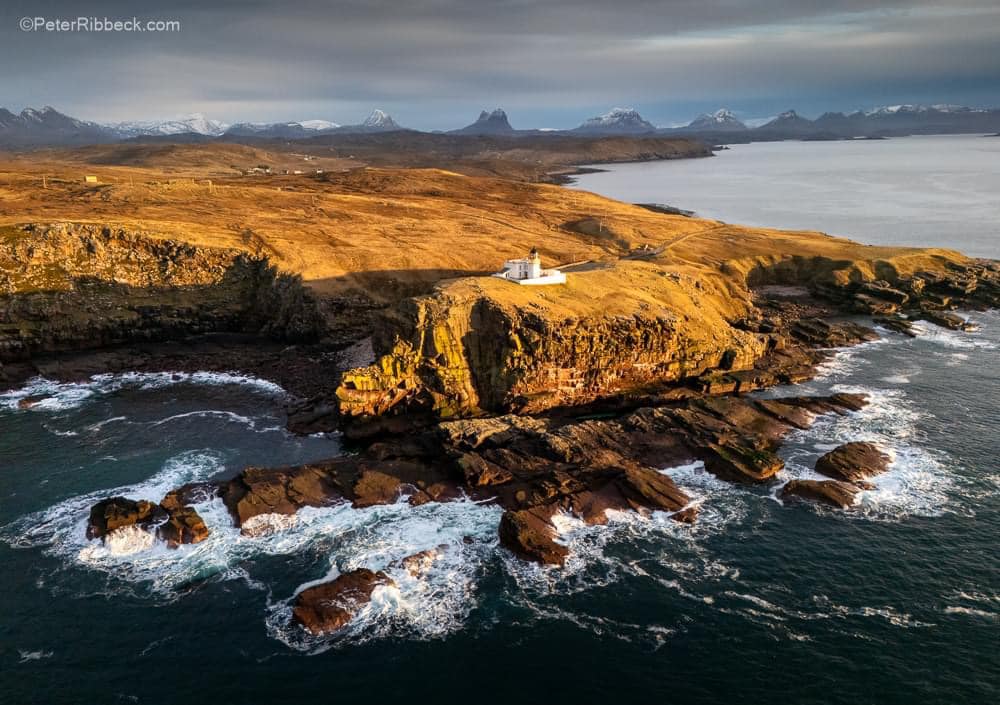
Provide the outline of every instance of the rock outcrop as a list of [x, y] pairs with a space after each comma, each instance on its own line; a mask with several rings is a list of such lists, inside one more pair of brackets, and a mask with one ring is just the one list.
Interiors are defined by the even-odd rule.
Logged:
[[853, 505], [860, 489], [853, 484], [836, 480], [790, 480], [782, 489], [781, 494], [783, 498], [796, 497], [827, 504], [842, 509], [848, 509]]
[[607, 419], [540, 418], [512, 415], [442, 422], [422, 432], [372, 443], [357, 454], [301, 466], [277, 468], [247, 468], [229, 481], [187, 485], [167, 495], [159, 509], [171, 509], [171, 522], [184, 524], [183, 503], [218, 492], [236, 523], [251, 535], [261, 533], [255, 521], [293, 515], [304, 507], [319, 507], [349, 501], [356, 509], [405, 500], [413, 505], [454, 500], [463, 497], [495, 502], [505, 509], [499, 530], [502, 543], [520, 556], [545, 563], [561, 564], [569, 554], [559, 542], [553, 518], [558, 512], [594, 525], [606, 523], [609, 511], [638, 512], [663, 511], [676, 521], [691, 522], [697, 518], [698, 506], [661, 469], [701, 459], [709, 471], [734, 482], [766, 482], [784, 467], [776, 452], [784, 435], [793, 428], [808, 428], [820, 414], [853, 412], [866, 404], [863, 395], [838, 394], [827, 397], [794, 397], [761, 400], [735, 396], [687, 398], [662, 407], [644, 408]]
[[153, 533], [171, 547], [203, 541], [208, 537], [209, 531], [203, 520], [194, 508], [181, 503], [176, 498], [183, 493], [184, 487], [168, 495], [163, 504], [158, 504], [145, 500], [134, 500], [119, 496], [103, 500], [92, 506], [86, 531], [87, 539], [103, 539], [119, 529], [134, 527]]
[[157, 536], [171, 547], [175, 547], [182, 544], [192, 544], [201, 542], [208, 538], [209, 531], [201, 516], [191, 507], [185, 506], [169, 513], [167, 520], [157, 528]]
[[869, 478], [885, 472], [891, 460], [889, 456], [881, 451], [876, 445], [868, 442], [851, 442], [842, 445], [820, 457], [816, 462], [815, 471], [834, 479], [856, 484], [862, 484]]
[[555, 565], [563, 565], [569, 554], [569, 549], [556, 541], [556, 531], [551, 521], [557, 509], [553, 504], [545, 506], [515, 511], [507, 511], [502, 515], [499, 530], [500, 542], [506, 547], [522, 558], [544, 564]]
[[91, 508], [86, 533], [88, 539], [102, 539], [109, 534], [119, 529], [134, 526], [146, 529], [164, 521], [167, 517], [167, 512], [155, 503], [144, 500], [133, 500], [121, 496], [108, 498], [97, 503]]
[[299, 624], [314, 635], [324, 635], [342, 629], [370, 600], [375, 589], [381, 586], [394, 585], [393, 581], [383, 572], [376, 572], [361, 568], [341, 575], [332, 581], [308, 588], [297, 595], [292, 611], [293, 621]]
[[26, 360], [38, 355], [101, 348], [128, 343], [170, 340], [214, 332], [253, 333], [290, 341], [316, 340], [325, 326], [313, 299], [297, 277], [281, 274], [264, 258], [233, 249], [203, 247], [120, 228], [68, 223], [0, 228], [0, 362]]

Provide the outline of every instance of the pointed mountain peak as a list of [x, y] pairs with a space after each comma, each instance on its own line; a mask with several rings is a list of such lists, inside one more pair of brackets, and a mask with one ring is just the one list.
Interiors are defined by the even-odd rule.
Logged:
[[387, 130], [399, 129], [399, 125], [394, 121], [392, 117], [381, 109], [374, 109], [362, 124], [364, 128]]
[[475, 122], [454, 132], [458, 133], [469, 134], [499, 134], [513, 132], [514, 130], [509, 122], [505, 111], [501, 108], [497, 108], [491, 111], [482, 110]]

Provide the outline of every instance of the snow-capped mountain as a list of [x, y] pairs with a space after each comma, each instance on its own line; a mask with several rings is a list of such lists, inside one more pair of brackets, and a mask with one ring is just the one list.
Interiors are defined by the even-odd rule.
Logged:
[[884, 106], [858, 111], [868, 117], [882, 117], [901, 114], [940, 113], [950, 114], [959, 113], [983, 113], [988, 111], [952, 104], [937, 104], [931, 105], [909, 104]]
[[341, 126], [336, 123], [319, 119], [315, 120], [295, 121], [279, 123], [246, 122], [233, 124], [226, 130], [226, 134], [232, 136], [251, 136], [263, 138], [273, 138], [292, 139], [310, 137], [314, 135], [336, 130]]
[[288, 123], [291, 124], [297, 124], [304, 128], [304, 129], [318, 131], [335, 129], [341, 126], [337, 123], [324, 120], [315, 119], [311, 120], [299, 121], [295, 123]]
[[393, 119], [389, 114], [379, 109], [375, 109], [371, 113], [360, 126], [370, 130], [378, 130], [382, 131], [397, 130], [402, 129]]
[[116, 135], [97, 123], [76, 119], [61, 113], [50, 106], [41, 109], [25, 108], [18, 115], [0, 107], [0, 145], [11, 146], [28, 146], [54, 144], [81, 144], [113, 141]]
[[656, 129], [654, 125], [642, 118], [636, 110], [629, 108], [614, 108], [606, 114], [594, 117], [587, 120], [575, 130], [584, 132], [635, 133], [651, 132]]
[[125, 138], [144, 136], [163, 136], [193, 133], [208, 136], [219, 136], [225, 133], [229, 126], [226, 122], [208, 119], [203, 113], [194, 113], [189, 115], [165, 120], [121, 122], [105, 126]]
[[504, 110], [499, 107], [490, 112], [483, 110], [475, 122], [463, 128], [452, 131], [456, 134], [501, 134], [515, 132], [512, 127]]
[[746, 125], [737, 118], [730, 110], [723, 108], [709, 114], [708, 113], [700, 115], [687, 125], [687, 129], [708, 130], [742, 130], [746, 129]]

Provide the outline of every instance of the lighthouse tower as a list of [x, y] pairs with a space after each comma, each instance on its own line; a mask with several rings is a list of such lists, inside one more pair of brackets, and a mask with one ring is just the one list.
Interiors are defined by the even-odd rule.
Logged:
[[557, 269], [543, 270], [540, 256], [536, 248], [532, 248], [528, 257], [505, 261], [503, 270], [493, 275], [523, 285], [538, 285], [561, 284], [566, 283], [566, 275]]
[[528, 270], [526, 278], [529, 279], [536, 279], [542, 276], [541, 260], [537, 248], [533, 247], [529, 254], [528, 261]]

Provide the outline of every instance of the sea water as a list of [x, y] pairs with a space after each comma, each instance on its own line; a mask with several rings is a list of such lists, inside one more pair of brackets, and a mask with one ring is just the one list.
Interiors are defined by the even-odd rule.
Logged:
[[[206, 542], [171, 550], [136, 532], [102, 546], [83, 535], [90, 504], [112, 494], [155, 500], [184, 482], [230, 477], [246, 465], [283, 466], [344, 453], [338, 435], [292, 436], [283, 429], [285, 393], [273, 383], [237, 375], [103, 375], [79, 384], [39, 379], [0, 398], [0, 703], [32, 703], [510, 702], [831, 703], [990, 703], [1000, 701], [1000, 441], [1000, 314], [965, 312], [979, 330], [960, 334], [921, 323], [915, 340], [884, 330], [881, 340], [840, 352], [807, 384], [767, 391], [765, 395], [864, 392], [872, 402], [859, 413], [822, 418], [811, 430], [792, 432], [781, 452], [787, 468], [769, 486], [735, 486], [711, 476], [700, 463], [663, 469], [701, 506], [697, 523], [679, 524], [662, 515], [613, 514], [606, 527], [589, 527], [566, 516], [557, 522], [572, 555], [563, 569], [543, 568], [514, 558], [497, 544], [498, 508], [469, 501], [411, 507], [403, 503], [357, 510], [344, 505], [307, 510], [271, 523], [260, 537], [241, 536], [217, 498], [196, 505], [212, 532]], [[892, 454], [891, 468], [846, 511], [780, 500], [779, 487], [790, 478], [809, 478], [818, 455], [848, 440], [872, 440]], [[397, 585], [383, 588], [342, 633], [318, 639], [289, 624], [290, 605], [301, 589], [356, 567], [386, 570]], [[418, 577], [401, 568], [400, 559], [428, 549], [440, 556]]]

